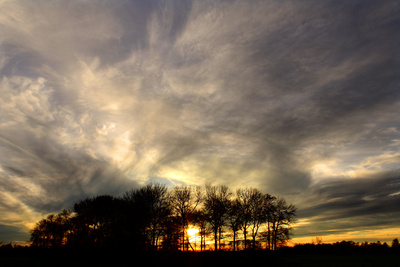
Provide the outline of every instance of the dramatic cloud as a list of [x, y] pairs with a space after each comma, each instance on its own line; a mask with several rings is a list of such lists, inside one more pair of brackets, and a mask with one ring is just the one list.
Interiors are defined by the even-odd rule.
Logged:
[[299, 221], [295, 237], [309, 238], [334, 234], [343, 235], [374, 229], [397, 229], [400, 216], [400, 133], [399, 48], [400, 6], [395, 1], [55, 1], [2, 1], [0, 7], [0, 241], [26, 241], [30, 227], [46, 214], [68, 208], [82, 198], [102, 194], [118, 195], [152, 180], [172, 185], [181, 183], [203, 185], [207, 182], [227, 185], [233, 188], [250, 186], [284, 197], [298, 207]]

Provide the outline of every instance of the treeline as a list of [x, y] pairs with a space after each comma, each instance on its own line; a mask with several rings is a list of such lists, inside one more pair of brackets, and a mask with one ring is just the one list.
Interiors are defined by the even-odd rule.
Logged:
[[[31, 231], [31, 247], [74, 248], [130, 248], [136, 250], [204, 250], [213, 248], [213, 250], [234, 250], [263, 249], [275, 250], [284, 244], [291, 237], [296, 209], [293, 204], [287, 204], [284, 199], [265, 194], [254, 188], [242, 188], [233, 192], [226, 186], [215, 186], [207, 185], [203, 188], [186, 186], [179, 186], [169, 189], [165, 186], [160, 184], [151, 184], [138, 189], [131, 190], [119, 197], [103, 195], [85, 199], [75, 204], [72, 210], [64, 210], [57, 214], [52, 214], [39, 221]], [[196, 238], [189, 229], [195, 229]], [[207, 245], [212, 241], [212, 246]]]
[[309, 243], [297, 244], [292, 248], [293, 251], [297, 251], [302, 253], [309, 252], [316, 252], [320, 253], [331, 252], [380, 252], [393, 251], [397, 253], [400, 252], [400, 247], [398, 238], [394, 238], [390, 246], [385, 242], [376, 241], [376, 242], [361, 242], [348, 241], [344, 240], [339, 242], [329, 243], [322, 243], [322, 241]]

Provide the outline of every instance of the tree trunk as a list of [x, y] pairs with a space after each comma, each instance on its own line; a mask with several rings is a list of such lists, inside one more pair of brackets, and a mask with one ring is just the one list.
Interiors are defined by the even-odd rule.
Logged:
[[233, 251], [236, 251], [236, 231], [233, 231]]
[[214, 250], [217, 251], [218, 247], [218, 230], [216, 227], [214, 230]]
[[219, 234], [218, 238], [219, 244], [219, 250], [221, 250], [221, 237], [222, 227], [219, 227]]
[[244, 248], [246, 251], [247, 247], [247, 228], [244, 228], [243, 235], [244, 233]]

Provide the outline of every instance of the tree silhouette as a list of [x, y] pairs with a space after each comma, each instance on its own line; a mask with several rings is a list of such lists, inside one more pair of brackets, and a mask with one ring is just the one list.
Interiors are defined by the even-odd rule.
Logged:
[[70, 237], [71, 229], [71, 225], [70, 221], [72, 212], [68, 210], [64, 210], [56, 215], [51, 214], [46, 217], [48, 218], [40, 220], [31, 231], [31, 236], [32, 246], [47, 247], [61, 247], [66, 244]]
[[400, 249], [400, 246], [398, 238], [397, 238], [393, 239], [393, 240], [391, 244], [391, 247], [394, 249]]
[[178, 217], [174, 216], [170, 216], [167, 220], [166, 222], [166, 226], [163, 238], [162, 245], [162, 249], [165, 250], [174, 251], [178, 250], [180, 246], [181, 235], [181, 221]]
[[202, 250], [206, 247], [205, 246], [206, 237], [209, 233], [207, 229], [207, 222], [208, 224], [207, 215], [204, 209], [197, 209], [193, 215], [193, 224], [198, 227], [199, 231], [200, 239], [200, 251], [204, 251]]
[[103, 195], [92, 198], [88, 198], [74, 205], [74, 210], [76, 214], [75, 220], [77, 225], [77, 241], [83, 245], [90, 246], [101, 247], [99, 248], [113, 246], [116, 241], [116, 231], [118, 218], [119, 200], [109, 195]]
[[236, 251], [236, 247], [237, 243], [236, 239], [238, 231], [242, 228], [243, 223], [243, 219], [242, 208], [240, 201], [237, 199], [231, 199], [229, 203], [227, 218], [227, 223], [229, 227], [233, 234], [233, 251]]
[[133, 190], [129, 192], [124, 195], [124, 199], [135, 204], [137, 208], [140, 208], [142, 216], [145, 221], [145, 228], [146, 234], [151, 241], [151, 245], [155, 251], [158, 247], [159, 238], [166, 232], [167, 222], [171, 212], [167, 189], [165, 185], [156, 184], [152, 184], [141, 188], [137, 190]]
[[293, 204], [286, 204], [286, 201], [282, 198], [277, 198], [273, 203], [270, 208], [271, 208], [270, 212], [271, 228], [271, 239], [272, 244], [271, 248], [276, 251], [278, 243], [283, 243], [288, 240], [291, 234], [291, 225], [295, 222], [296, 208]]
[[246, 188], [242, 189], [238, 189], [236, 194], [241, 207], [242, 218], [243, 220], [242, 227], [244, 239], [244, 248], [246, 251], [247, 247], [247, 238], [248, 230], [251, 225], [252, 219], [252, 217], [254, 214], [253, 210], [254, 206], [255, 195], [259, 194], [258, 193], [258, 190], [253, 188]]
[[253, 249], [256, 249], [256, 239], [260, 228], [264, 223], [268, 222], [268, 216], [272, 209], [272, 202], [274, 198], [268, 194], [262, 194], [258, 189], [254, 189], [251, 196], [250, 207], [251, 207], [250, 212], [251, 233], [252, 239], [252, 245]]
[[[254, 188], [239, 188], [234, 195], [227, 186], [214, 186], [207, 184], [203, 193], [198, 187], [182, 186], [177, 186], [169, 190], [166, 186], [159, 184], [152, 184], [128, 191], [121, 197], [103, 195], [84, 199], [75, 204], [73, 210], [64, 210], [58, 214], [51, 214], [39, 221], [31, 231], [32, 246], [52, 248], [64, 247], [81, 248], [127, 248], [135, 250], [178, 250], [187, 251], [191, 246], [187, 232], [189, 227], [198, 227], [200, 238], [200, 251], [206, 249], [206, 238], [209, 233], [213, 233], [214, 251], [224, 249], [223, 234], [229, 231], [225, 237], [233, 236], [233, 251], [239, 250], [238, 243], [243, 235], [244, 241], [244, 249], [252, 248], [256, 249], [260, 241], [265, 241], [267, 249], [275, 250], [290, 238], [296, 212], [295, 205], [287, 204], [283, 198], [276, 198], [268, 194], [264, 194]], [[267, 230], [260, 235], [259, 231], [263, 226]], [[250, 233], [252, 240], [247, 240]]]
[[172, 189], [170, 196], [171, 205], [173, 213], [179, 219], [181, 228], [182, 240], [182, 249], [184, 252], [185, 248], [186, 233], [189, 223], [193, 220], [193, 216], [199, 204], [202, 199], [201, 197], [201, 193], [200, 189], [196, 187], [184, 186], [177, 186]]
[[225, 223], [229, 209], [229, 201], [231, 194], [229, 191], [227, 186], [223, 186], [215, 187], [217, 186], [206, 185], [206, 191], [204, 201], [204, 210], [205, 214], [214, 234], [214, 248], [216, 252], [218, 249], [218, 243], [220, 244], [222, 228], [225, 224]]

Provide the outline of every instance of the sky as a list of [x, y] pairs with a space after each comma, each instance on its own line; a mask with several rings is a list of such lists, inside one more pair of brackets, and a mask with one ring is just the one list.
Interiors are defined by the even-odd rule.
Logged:
[[29, 229], [48, 214], [71, 208], [73, 204], [87, 197], [105, 194], [119, 196], [128, 190], [152, 183], [198, 185], [209, 183], [228, 186], [232, 189], [250, 187], [284, 198], [298, 208], [293, 242], [309, 242], [318, 235], [324, 243], [345, 240], [374, 242], [378, 240], [389, 242], [400, 235], [400, 3], [396, 1], [320, 1], [217, 1], [155, 1], [0, 0], [0, 242], [20, 242], [29, 240]]

